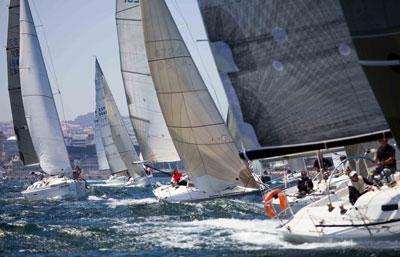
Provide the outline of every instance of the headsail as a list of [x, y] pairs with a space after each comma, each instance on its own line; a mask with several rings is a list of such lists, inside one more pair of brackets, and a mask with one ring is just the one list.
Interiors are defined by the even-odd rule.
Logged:
[[264, 152], [264, 157], [288, 153], [284, 147], [293, 144], [300, 150], [305, 145], [311, 149], [339, 139], [348, 140], [350, 144], [355, 137], [358, 141], [361, 136], [369, 137], [373, 135], [381, 137], [381, 133], [389, 128], [361, 67], [356, 54], [339, 1], [303, 1], [275, 0], [269, 1], [199, 0], [210, 41], [223, 42], [229, 46], [238, 70], [228, 74], [240, 101], [245, 120], [253, 126], [261, 145], [272, 149], [285, 150], [278, 152]]
[[117, 148], [121, 158], [125, 164], [128, 169], [128, 174], [132, 177], [136, 177], [144, 175], [143, 165], [139, 164], [140, 160], [129, 135], [118, 109], [114, 99], [110, 90], [106, 82], [103, 84], [104, 90], [105, 100], [105, 104], [107, 115], [110, 125], [112, 138]]
[[112, 174], [127, 175], [127, 168], [122, 159], [115, 144], [112, 136], [110, 123], [107, 115], [107, 111], [105, 105], [105, 99], [104, 86], [107, 82], [106, 81], [97, 60], [96, 58], [95, 73], [96, 102], [96, 115], [101, 136], [102, 142], [110, 169]]
[[25, 116], [22, 98], [19, 68], [20, 48], [20, 0], [10, 0], [9, 11], [7, 47], [8, 83], [8, 87], [12, 113], [15, 133], [16, 135], [20, 158], [26, 166], [40, 162], [39, 161], [35, 151], [29, 131]]
[[244, 164], [237, 156], [237, 149], [213, 100], [197, 69], [166, 5], [163, 0], [153, 0], [149, 1], [142, 1], [143, 26], [144, 30], [146, 50], [150, 67], [161, 108], [174, 143], [186, 170], [197, 188], [210, 192], [218, 192], [231, 185], [239, 185], [251, 187], [256, 187], [255, 181]]
[[399, 85], [400, 81], [400, 19], [398, 12], [400, 9], [400, 2], [387, 0], [376, 1], [372, 0], [360, 1], [346, 1], [340, 0], [343, 10], [360, 62], [381, 107], [390, 127], [397, 144], [400, 144], [400, 89]]
[[101, 130], [100, 118], [98, 114], [97, 108], [96, 107], [95, 114], [95, 121], [94, 119], [95, 127], [95, 131], [94, 133], [95, 139], [96, 153], [98, 162], [99, 170], [106, 170], [110, 169], [107, 159], [103, 143], [102, 141]]
[[130, 117], [135, 133], [139, 143], [141, 153], [145, 161], [160, 162], [168, 162], [180, 160], [179, 158], [161, 112], [154, 86], [147, 61], [147, 56], [145, 50], [140, 6], [138, 1], [116, 0], [116, 17], [122, 76], [124, 83]]
[[26, 0], [20, 0], [20, 75], [22, 98], [27, 122], [34, 147], [40, 161], [40, 165], [43, 171], [51, 175], [63, 174], [67, 174], [71, 173], [71, 168], [63, 136], [59, 118], [53, 96], [45, 65], [28, 1]]
[[99, 98], [103, 93], [103, 99], [99, 99], [99, 106], [104, 103], [104, 107], [103, 111], [107, 120], [105, 124], [106, 129], [110, 132], [107, 142], [103, 142], [105, 147], [108, 145], [114, 145], [112, 146], [118, 153], [118, 157], [124, 164], [129, 175], [133, 177], [137, 177], [144, 174], [143, 167], [139, 164], [134, 164], [135, 162], [139, 162], [139, 158], [134, 148], [133, 143], [130, 137], [120, 114], [106, 80], [97, 59], [96, 60], [96, 83], [96, 91], [99, 83]]

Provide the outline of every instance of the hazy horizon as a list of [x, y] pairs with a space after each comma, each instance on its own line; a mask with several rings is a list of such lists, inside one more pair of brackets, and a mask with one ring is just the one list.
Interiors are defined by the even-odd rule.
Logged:
[[[57, 93], [57, 89], [44, 36], [45, 32], [53, 63], [59, 87], [62, 93], [66, 120], [72, 120], [78, 116], [94, 111], [95, 105], [94, 67], [94, 58], [96, 54], [113, 94], [122, 115], [128, 115], [120, 70], [118, 47], [115, 18], [115, 1], [105, 0], [93, 0], [87, 1], [71, 0], [67, 1], [55, 0], [29, 0], [39, 39], [41, 45], [53, 91]], [[9, 0], [0, 0], [0, 42], [3, 47], [0, 52], [0, 109], [0, 121], [8, 121], [12, 120], [8, 92], [6, 51], [7, 39], [8, 13]], [[61, 119], [64, 119], [58, 95], [55, 95], [56, 102]]]

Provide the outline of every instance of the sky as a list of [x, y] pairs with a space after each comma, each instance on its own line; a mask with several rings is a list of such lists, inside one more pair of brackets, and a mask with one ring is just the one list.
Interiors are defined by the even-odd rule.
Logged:
[[[95, 105], [94, 64], [94, 55], [98, 58], [103, 71], [122, 115], [128, 114], [120, 70], [118, 46], [115, 18], [115, 0], [29, 0], [39, 39], [52, 86], [53, 92], [57, 92], [57, 84], [61, 92], [63, 107], [67, 121], [79, 115], [94, 111]], [[8, 121], [12, 120], [8, 92], [6, 50], [9, 0], [0, 0], [0, 121]], [[60, 97], [55, 95], [56, 102], [61, 119], [63, 119]], [[55, 68], [53, 73], [51, 62]]]

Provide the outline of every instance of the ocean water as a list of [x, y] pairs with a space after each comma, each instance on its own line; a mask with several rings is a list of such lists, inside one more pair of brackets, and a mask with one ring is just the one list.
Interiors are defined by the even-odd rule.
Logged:
[[265, 218], [262, 207], [259, 201], [227, 199], [198, 203], [170, 204], [157, 202], [149, 189], [131, 187], [125, 188], [109, 187], [98, 184], [92, 184], [89, 197], [82, 201], [56, 201], [29, 203], [25, 201], [20, 193], [26, 182], [0, 181], [0, 256], [182, 256], [305, 256], [309, 257], [318, 256], [386, 256], [400, 256], [400, 241], [367, 242], [357, 243], [353, 242], [293, 244], [281, 240], [274, 230], [276, 222]]

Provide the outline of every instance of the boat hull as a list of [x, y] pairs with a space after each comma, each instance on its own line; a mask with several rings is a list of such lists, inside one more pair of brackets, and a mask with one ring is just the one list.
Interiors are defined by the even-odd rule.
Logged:
[[[362, 195], [353, 206], [348, 202], [348, 189], [342, 189], [335, 194], [330, 196], [331, 200], [327, 197], [302, 209], [277, 230], [284, 240], [301, 243], [304, 242], [327, 241], [360, 240], [382, 240], [395, 238], [398, 239], [400, 235], [400, 213], [399, 209], [400, 199], [400, 184], [395, 185], [397, 186], [377, 188]], [[334, 209], [328, 207], [329, 202]]]
[[28, 201], [53, 200], [65, 199], [72, 200], [76, 200], [84, 198], [87, 196], [85, 182], [83, 181], [67, 180], [62, 183], [58, 183], [46, 185], [35, 188], [30, 187], [26, 190], [22, 192], [23, 197]]
[[204, 191], [198, 189], [194, 187], [165, 185], [154, 188], [153, 193], [158, 200], [169, 202], [194, 202], [210, 200], [218, 198], [234, 198], [240, 196], [250, 195], [255, 194], [259, 194], [260, 191], [257, 189], [240, 187], [236, 187], [229, 189], [216, 193], [208, 193]]

